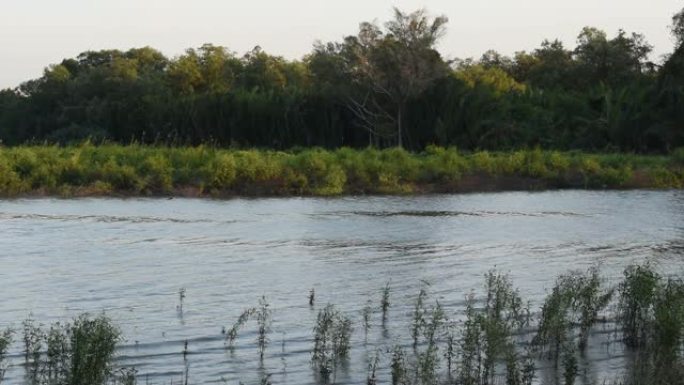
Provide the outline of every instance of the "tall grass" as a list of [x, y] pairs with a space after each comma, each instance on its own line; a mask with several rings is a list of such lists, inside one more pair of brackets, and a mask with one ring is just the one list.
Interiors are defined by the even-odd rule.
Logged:
[[[120, 332], [105, 315], [94, 317], [85, 314], [78, 317], [71, 323], [54, 323], [47, 330], [30, 318], [22, 323], [24, 356], [25, 383], [30, 385], [43, 384], [91, 385], [102, 385], [116, 382], [116, 377], [113, 372], [113, 363], [115, 348], [120, 339]], [[10, 332], [4, 332], [0, 338], [0, 366], [10, 345]], [[4, 373], [4, 367], [0, 372], [0, 383]]]
[[259, 353], [260, 360], [263, 361], [265, 352], [269, 342], [268, 334], [271, 330], [272, 316], [272, 311], [268, 302], [265, 296], [262, 296], [259, 300], [258, 306], [244, 310], [233, 325], [229, 330], [226, 336], [226, 341], [231, 351], [237, 338], [239, 330], [248, 322], [253, 319], [257, 322], [257, 339], [256, 341]]
[[331, 304], [329, 304], [319, 311], [313, 331], [314, 335], [314, 343], [311, 362], [317, 376], [319, 376], [323, 382], [328, 382], [332, 376], [334, 376], [339, 365], [348, 359], [349, 353], [351, 347], [350, 342], [352, 330], [352, 320], [344, 315]]
[[95, 146], [87, 142], [79, 146], [64, 147], [46, 146], [0, 147], [0, 196], [43, 194], [67, 196], [92, 195], [161, 195], [176, 194], [214, 196], [249, 195], [289, 195], [394, 194], [502, 189], [577, 188], [682, 188], [684, 184], [684, 167], [679, 151], [670, 156], [646, 156], [626, 154], [590, 154], [575, 152], [544, 151], [539, 149], [499, 152], [462, 153], [453, 148], [429, 147], [422, 153], [410, 153], [398, 148], [382, 150], [368, 149], [357, 150], [346, 148], [336, 150], [308, 149], [285, 152], [266, 150], [233, 150], [208, 147], [163, 147], [104, 145]]
[[8, 351], [12, 343], [13, 339], [13, 331], [9, 328], [0, 333], [0, 384], [3, 380], [7, 369], [7, 364], [6, 360]]

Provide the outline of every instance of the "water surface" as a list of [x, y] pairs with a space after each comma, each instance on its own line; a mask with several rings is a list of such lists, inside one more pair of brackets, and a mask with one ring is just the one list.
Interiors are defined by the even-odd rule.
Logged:
[[[270, 373], [273, 384], [305, 384], [314, 382], [310, 365], [311, 331], [318, 308], [333, 302], [357, 321], [349, 370], [337, 376], [340, 383], [364, 383], [367, 357], [380, 348], [382, 361], [387, 362], [386, 349], [396, 343], [409, 344], [408, 322], [418, 288], [427, 283], [432, 299], [439, 299], [453, 320], [459, 319], [466, 294], [482, 288], [483, 275], [492, 268], [509, 273], [523, 295], [536, 307], [561, 273], [599, 264], [608, 280], [619, 279], [624, 266], [649, 259], [663, 273], [681, 272], [684, 267], [684, 194], [680, 191], [559, 191], [392, 197], [237, 199], [225, 201], [185, 199], [37, 199], [0, 201], [0, 276], [3, 298], [0, 308], [0, 326], [17, 328], [28, 315], [45, 324], [68, 320], [82, 312], [106, 312], [121, 328], [126, 337], [117, 363], [136, 367], [144, 382], [164, 384], [180, 380], [187, 364], [191, 383], [255, 382], [262, 373]], [[222, 328], [229, 328], [243, 310], [254, 305], [265, 294], [273, 309], [273, 328], [263, 367], [259, 364], [254, 326], [247, 325], [238, 338], [233, 352], [226, 350]], [[389, 333], [381, 333], [380, 314], [373, 315], [373, 328], [365, 342], [359, 314], [370, 297], [378, 307], [380, 290], [388, 280], [392, 286]], [[602, 364], [587, 377], [592, 381], [624, 364], [621, 351], [601, 356], [602, 346], [589, 354]], [[17, 366], [9, 370], [7, 382], [21, 383], [22, 369]], [[22, 359], [19, 345], [13, 348], [11, 360], [18, 365]], [[308, 292], [315, 287], [316, 309], [308, 307]], [[178, 310], [180, 288], [187, 289], [182, 313]], [[187, 339], [189, 352], [186, 363], [181, 352]]]

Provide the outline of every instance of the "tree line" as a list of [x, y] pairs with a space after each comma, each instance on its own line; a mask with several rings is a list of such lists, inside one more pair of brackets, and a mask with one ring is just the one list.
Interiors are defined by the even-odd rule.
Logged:
[[241, 56], [223, 47], [207, 44], [170, 59], [151, 47], [120, 50], [89, 51], [46, 68], [42, 77], [25, 82], [14, 89], [0, 90], [0, 139], [4, 145], [41, 142], [65, 144], [82, 140], [190, 145], [208, 143], [222, 146], [275, 148], [310, 147], [402, 147], [418, 151], [428, 145], [451, 146], [469, 150], [501, 150], [538, 147], [563, 150], [665, 152], [684, 145], [684, 9], [672, 18], [671, 31], [676, 43], [674, 51], [657, 63], [648, 60], [652, 48], [643, 35], [620, 30], [614, 37], [589, 26], [580, 31], [575, 49], [567, 49], [560, 40], [545, 40], [536, 50], [517, 52], [512, 58], [489, 50], [478, 59], [447, 60], [434, 48], [446, 31], [447, 17], [433, 17], [422, 10], [409, 13], [396, 10], [393, 18], [385, 24], [362, 22], [357, 33], [337, 42], [316, 43], [310, 53], [298, 61], [268, 54], [258, 47]]

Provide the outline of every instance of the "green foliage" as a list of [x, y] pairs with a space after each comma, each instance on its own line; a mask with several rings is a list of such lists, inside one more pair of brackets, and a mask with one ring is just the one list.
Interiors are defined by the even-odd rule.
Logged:
[[6, 359], [9, 347], [11, 346], [13, 340], [12, 336], [14, 331], [8, 328], [0, 333], [0, 384], [3, 381], [7, 367]]
[[[486, 150], [491, 152], [540, 146], [544, 149], [662, 153], [684, 146], [682, 101], [684, 97], [684, 12], [673, 16], [671, 30], [677, 43], [661, 67], [648, 61], [651, 48], [643, 35], [620, 30], [613, 37], [594, 27], [585, 27], [578, 33], [576, 49], [570, 51], [559, 41], [544, 40], [538, 48], [509, 57], [490, 50], [479, 59], [446, 61], [435, 47], [445, 32], [447, 17], [431, 17], [423, 9], [408, 13], [397, 9], [385, 25], [363, 22], [356, 34], [337, 42], [319, 43], [301, 60], [287, 60], [256, 48], [240, 56], [225, 47], [206, 44], [169, 59], [150, 47], [121, 50], [88, 51], [48, 66], [41, 77], [26, 81], [14, 89], [0, 90], [0, 146], [47, 142], [65, 145], [87, 140], [97, 143], [191, 145], [206, 144], [248, 148], [255, 147], [281, 150], [295, 147], [352, 148], [400, 146], [417, 152], [434, 143], [467, 151]], [[285, 180], [264, 182], [256, 190], [270, 191], [284, 186], [292, 191], [315, 190], [322, 194], [338, 194], [341, 179], [323, 180], [287, 168]], [[164, 162], [153, 158], [139, 188], [163, 194], [169, 186]], [[365, 170], [382, 183], [378, 190], [411, 190], [411, 185], [386, 168]], [[171, 160], [174, 183], [195, 184], [189, 170], [198, 168]], [[38, 167], [33, 184], [59, 189], [61, 185], [50, 168]], [[24, 179], [34, 171], [35, 158], [16, 159], [18, 177]], [[623, 170], [617, 168], [589, 183], [599, 186], [604, 180], [623, 180]], [[208, 177], [205, 184], [215, 191], [234, 188]], [[553, 177], [536, 161], [529, 164], [531, 174]], [[88, 178], [77, 170], [65, 171], [64, 179]], [[448, 171], [440, 176], [454, 182], [459, 175]], [[487, 173], [486, 155], [478, 155], [479, 163]], [[236, 156], [236, 166], [241, 169], [241, 156]], [[315, 162], [304, 167], [326, 167]]]
[[312, 353], [312, 364], [318, 375], [326, 381], [333, 375], [340, 363], [348, 358], [350, 347], [350, 341], [352, 329], [352, 321], [337, 310], [332, 304], [328, 304], [325, 308], [319, 311], [316, 323], [313, 330], [314, 336], [314, 345]]
[[[231, 150], [199, 147], [163, 147], [103, 145], [97, 146], [86, 143], [77, 147], [27, 146], [0, 149], [0, 196], [14, 196], [25, 194], [48, 194], [72, 196], [87, 195], [176, 194], [191, 191], [195, 194], [228, 195], [316, 195], [323, 196], [355, 193], [400, 194], [421, 191], [458, 191], [466, 178], [477, 177], [479, 184], [495, 183], [504, 177], [514, 181], [528, 179], [543, 187], [606, 188], [650, 187], [659, 188], [680, 188], [684, 183], [684, 173], [675, 156], [646, 156], [623, 154], [589, 154], [577, 152], [544, 151], [539, 148], [509, 152], [492, 152], [460, 153], [456, 149], [431, 146], [421, 153], [413, 153], [397, 148], [382, 150], [371, 149], [357, 150], [346, 148], [333, 151], [313, 149], [278, 152], [266, 150]], [[476, 184], [474, 189], [483, 187]]]
[[[543, 305], [537, 333], [534, 338], [533, 343], [542, 353], [546, 352], [546, 356], [557, 361], [562, 358], [565, 366], [565, 361], [573, 358], [577, 346], [581, 352], [586, 349], [589, 337], [589, 332], [598, 319], [598, 314], [608, 305], [613, 294], [613, 290], [605, 290], [601, 288], [601, 282], [597, 268], [593, 268], [585, 273], [573, 273], [561, 276]], [[573, 331], [576, 324], [580, 330], [578, 334]]]
[[26, 377], [29, 384], [106, 385], [113, 379], [112, 367], [115, 349], [120, 339], [120, 332], [112, 323], [110, 319], [103, 315], [94, 317], [85, 314], [76, 318], [72, 324], [54, 323], [46, 332], [30, 318], [23, 322], [23, 335]]
[[619, 318], [626, 345], [633, 348], [645, 347], [658, 353], [665, 353], [669, 356], [684, 342], [682, 338], [684, 331], [684, 284], [681, 280], [662, 278], [649, 264], [632, 266], [625, 270], [625, 278], [620, 287]]
[[239, 331], [251, 319], [255, 319], [257, 323], [257, 338], [256, 342], [258, 347], [260, 360], [263, 361], [265, 351], [269, 342], [268, 334], [271, 330], [272, 316], [272, 311], [268, 302], [265, 296], [259, 299], [259, 303], [258, 307], [251, 308], [244, 310], [226, 334], [226, 341], [230, 349], [232, 350]]
[[517, 365], [520, 355], [516, 348], [513, 335], [524, 327], [528, 322], [528, 310], [517, 292], [513, 287], [509, 277], [491, 271], [486, 274], [485, 282], [486, 296], [484, 309], [479, 310], [475, 308], [475, 297], [471, 294], [466, 301], [466, 320], [462, 329], [461, 356], [461, 368], [460, 379], [463, 384], [489, 384], [496, 383], [497, 371], [497, 362], [507, 362], [505, 375], [508, 383], [519, 383], [526, 374], [526, 365]]
[[208, 168], [208, 175], [209, 185], [211, 188], [222, 189], [229, 189], [233, 184], [236, 178], [237, 172], [237, 167], [235, 159], [232, 154], [223, 153], [216, 156], [210, 164]]

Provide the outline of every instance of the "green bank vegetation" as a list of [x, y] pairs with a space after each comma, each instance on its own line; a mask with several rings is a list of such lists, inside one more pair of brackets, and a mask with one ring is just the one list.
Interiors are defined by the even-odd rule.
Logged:
[[192, 147], [164, 147], [105, 145], [96, 146], [86, 143], [72, 147], [38, 146], [0, 147], [0, 195], [7, 197], [33, 195], [81, 196], [94, 195], [173, 195], [196, 196], [316, 195], [321, 196], [344, 194], [387, 194], [560, 188], [681, 188], [684, 183], [684, 149], [680, 149], [667, 156], [615, 154], [591, 154], [579, 152], [545, 151], [538, 149], [509, 152], [486, 152], [461, 153], [454, 148], [429, 147], [421, 153], [411, 153], [399, 148], [380, 150], [370, 148], [359, 150], [344, 148], [336, 150], [304, 149], [285, 152], [269, 150], [227, 150], [204, 146]]
[[[382, 327], [383, 348], [367, 355], [367, 384], [390, 383], [397, 385], [478, 385], [501, 384], [527, 385], [535, 383], [573, 384], [580, 378], [579, 362], [588, 360], [585, 354], [590, 347], [625, 352], [623, 373], [596, 374], [597, 384], [684, 384], [684, 283], [681, 278], [661, 276], [649, 264], [625, 268], [623, 279], [615, 285], [607, 285], [596, 268], [568, 273], [559, 277], [538, 311], [532, 311], [507, 275], [491, 271], [485, 275], [484, 292], [479, 295], [472, 292], [466, 296], [465, 308], [444, 307], [423, 287], [414, 299], [412, 317], [408, 323], [386, 323], [391, 314], [384, 305], [393, 294], [387, 285], [382, 287], [383, 300], [357, 314], [347, 312], [332, 304], [320, 305], [310, 340], [312, 376], [318, 384], [334, 383], [339, 370], [348, 370], [353, 343], [363, 344], [367, 350], [369, 322]], [[0, 367], [7, 368], [7, 352], [15, 336], [24, 353], [25, 384], [97, 385], [137, 383], [135, 368], [116, 368], [115, 347], [121, 340], [119, 331], [108, 318], [83, 315], [70, 324], [53, 324], [47, 329], [29, 319], [23, 323], [22, 330], [0, 333]], [[273, 310], [263, 296], [258, 305], [243, 312], [225, 336], [227, 350], [232, 349], [238, 330], [254, 326], [256, 337], [254, 358], [262, 361], [268, 352]], [[262, 373], [261, 384], [270, 384], [271, 373]], [[187, 364], [187, 344], [178, 353]], [[364, 339], [354, 339], [354, 334], [366, 334]], [[182, 383], [190, 381], [186, 370]], [[605, 334], [606, 325], [612, 330]]]

